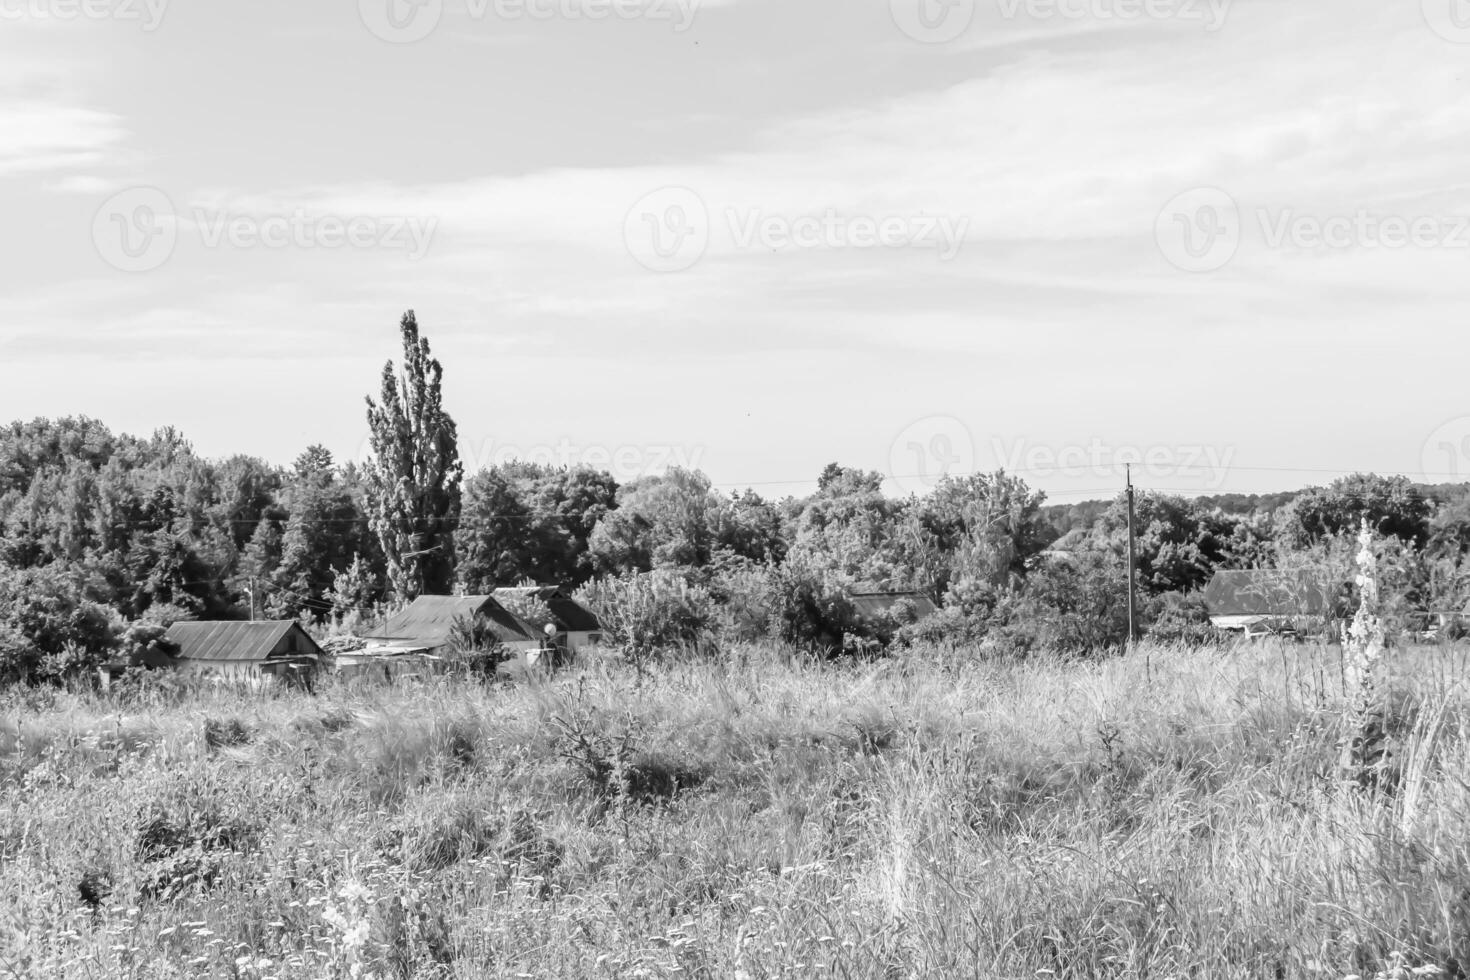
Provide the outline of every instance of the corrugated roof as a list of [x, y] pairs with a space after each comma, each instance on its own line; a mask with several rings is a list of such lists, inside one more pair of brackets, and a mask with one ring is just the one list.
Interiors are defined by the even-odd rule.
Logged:
[[534, 630], [499, 604], [493, 596], [420, 596], [407, 607], [393, 616], [381, 627], [367, 634], [369, 638], [406, 641], [432, 648], [448, 645], [455, 621], [479, 618], [489, 625], [493, 634], [503, 643], [523, 642], [536, 639]]
[[598, 632], [602, 627], [595, 614], [577, 602], [562, 588], [555, 586], [524, 586], [519, 587], [495, 589], [494, 595], [499, 598], [536, 598], [546, 604], [559, 631], [568, 632]]
[[169, 628], [166, 638], [179, 646], [179, 658], [187, 660], [225, 662], [255, 662], [268, 660], [280, 641], [293, 631], [299, 632], [307, 652], [281, 655], [278, 659], [307, 655], [320, 655], [320, 649], [295, 620], [267, 622], [178, 622]]
[[1217, 571], [1205, 591], [1204, 597], [1211, 615], [1217, 617], [1322, 615], [1329, 609], [1329, 590], [1320, 575], [1307, 571], [1258, 570]]

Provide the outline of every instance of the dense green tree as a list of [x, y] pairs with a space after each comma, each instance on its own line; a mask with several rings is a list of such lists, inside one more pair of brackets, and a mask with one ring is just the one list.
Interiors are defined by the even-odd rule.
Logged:
[[369, 533], [366, 515], [360, 512], [351, 489], [341, 484], [330, 453], [321, 447], [312, 447], [297, 460], [294, 477], [283, 493], [283, 506], [289, 514], [280, 542], [280, 560], [269, 576], [276, 591], [269, 608], [273, 615], [321, 617], [332, 606], [327, 594], [333, 587], [337, 575], [356, 560]]
[[0, 570], [0, 681], [35, 679], [58, 679], [96, 665], [113, 648], [114, 632], [106, 609], [85, 597], [83, 586], [76, 576], [56, 566], [42, 569]]
[[782, 518], [778, 509], [751, 489], [726, 497], [720, 496], [708, 513], [712, 548], [715, 553], [759, 563], [778, 563], [784, 559], [787, 547], [782, 537]]
[[415, 316], [411, 310], [400, 321], [403, 350], [403, 376], [396, 375], [391, 361], [384, 366], [381, 382], [381, 405], [369, 397], [367, 415], [374, 458], [368, 470], [372, 526], [386, 559], [388, 583], [394, 595], [405, 600], [424, 594], [448, 594], [454, 579], [454, 534], [460, 516], [462, 471], [457, 445], [457, 428], [442, 404], [442, 365], [432, 357], [428, 340], [420, 336]]
[[709, 564], [712, 552], [711, 515], [717, 506], [717, 498], [707, 477], [701, 472], [675, 468], [662, 475], [643, 478], [619, 489], [616, 508], [599, 522], [588, 543], [595, 568], [611, 572], [643, 571], [683, 567], [702, 568]]
[[1433, 504], [1423, 489], [1401, 476], [1384, 477], [1373, 474], [1357, 474], [1334, 481], [1329, 487], [1313, 487], [1303, 492], [1278, 514], [1279, 540], [1290, 549], [1302, 549], [1332, 537], [1355, 533], [1364, 519], [1376, 533], [1392, 536], [1421, 547], [1428, 541]]
[[982, 574], [994, 578], [1024, 575], [1034, 560], [1056, 537], [1040, 512], [1046, 495], [1031, 489], [1024, 480], [1001, 472], [944, 478], [919, 505], [920, 518], [931, 531], [941, 552], [952, 556], [950, 575]]
[[881, 583], [891, 571], [892, 563], [882, 554], [900, 517], [908, 505], [884, 496], [882, 474], [842, 467], [834, 463], [827, 466], [819, 478], [818, 491], [806, 501], [796, 521], [790, 552], [823, 556], [834, 570], [851, 580]]
[[514, 462], [477, 473], [466, 482], [462, 517], [456, 539], [459, 583], [469, 593], [480, 593], [524, 580], [578, 586], [594, 573], [588, 543], [597, 523], [616, 506], [617, 485], [610, 475], [585, 468], [556, 468]]
[[[1259, 536], [1267, 525], [1255, 519], [1230, 516], [1177, 496], [1145, 492], [1136, 497], [1135, 514], [1139, 584], [1150, 594], [1193, 591], [1205, 587], [1216, 570], [1223, 567], [1255, 567], [1271, 553], [1270, 543]], [[1089, 540], [1090, 547], [1120, 556], [1127, 555], [1127, 504], [1122, 496], [1102, 515]]]

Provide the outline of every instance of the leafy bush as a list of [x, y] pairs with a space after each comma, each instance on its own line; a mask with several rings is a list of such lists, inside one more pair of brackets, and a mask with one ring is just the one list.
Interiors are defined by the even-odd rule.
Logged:
[[796, 647], [833, 653], [842, 651], [853, 645], [849, 637], [863, 639], [872, 638], [873, 624], [866, 622], [847, 595], [847, 582], [834, 570], [804, 551], [792, 555], [787, 562], [770, 572], [767, 591], [772, 635]]
[[750, 562], [736, 560], [712, 573], [708, 585], [711, 594], [719, 608], [718, 627], [721, 638], [731, 642], [752, 642], [769, 636], [772, 611], [770, 603], [770, 571], [767, 567]]
[[578, 591], [576, 598], [596, 613], [602, 625], [605, 643], [621, 652], [629, 661], [641, 665], [658, 658], [669, 649], [701, 645], [710, 641], [717, 614], [715, 601], [707, 588], [690, 582], [677, 572], [655, 571], [644, 573], [635, 572], [601, 579], [588, 584]]
[[29, 679], [57, 680], [85, 671], [101, 663], [114, 646], [114, 631], [107, 610], [85, 598], [78, 583], [63, 573], [46, 568], [0, 572], [0, 680], [9, 681]]
[[1145, 617], [1150, 623], [1147, 632], [1148, 638], [1165, 643], [1180, 643], [1192, 645], [1207, 645], [1221, 642], [1226, 635], [1211, 623], [1209, 609], [1202, 595], [1198, 593], [1169, 592], [1157, 597], [1149, 603]]
[[457, 617], [451, 625], [447, 650], [450, 655], [448, 666], [453, 669], [467, 670], [470, 674], [493, 677], [499, 665], [513, 659], [510, 650], [505, 646], [489, 621], [479, 617]]
[[957, 606], [947, 606], [928, 618], [899, 627], [894, 637], [895, 642], [904, 645], [927, 645], [953, 647], [977, 643], [985, 638], [989, 630], [989, 623], [985, 617], [972, 614]]
[[545, 626], [554, 622], [555, 618], [548, 604], [535, 595], [509, 595], [498, 600], [501, 605], [513, 614], [535, 628], [539, 637]]
[[1126, 566], [1118, 556], [1108, 551], [1080, 551], [1064, 559], [1045, 562], [1028, 575], [1023, 593], [1009, 595], [997, 606], [991, 635], [999, 648], [1021, 656], [1035, 649], [1047, 649], [1063, 654], [1086, 654], [1119, 647], [1128, 640], [1128, 618]]

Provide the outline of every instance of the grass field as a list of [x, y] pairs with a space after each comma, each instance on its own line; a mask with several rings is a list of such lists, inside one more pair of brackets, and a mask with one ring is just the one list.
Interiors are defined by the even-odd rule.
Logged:
[[1408, 648], [1392, 654], [1392, 785], [1365, 792], [1337, 783], [1341, 682], [1335, 649], [1259, 644], [1222, 651], [1147, 649], [1101, 663], [984, 664], [933, 652], [877, 664], [823, 666], [789, 661], [771, 649], [738, 650], [726, 664], [677, 663], [641, 676], [607, 663], [541, 681], [491, 687], [442, 681], [411, 688], [329, 688], [315, 696], [156, 689], [128, 695], [9, 693], [0, 723], [0, 971], [22, 977], [684, 977], [1226, 977], [1463, 976], [1470, 967], [1470, 707], [1465, 648]]

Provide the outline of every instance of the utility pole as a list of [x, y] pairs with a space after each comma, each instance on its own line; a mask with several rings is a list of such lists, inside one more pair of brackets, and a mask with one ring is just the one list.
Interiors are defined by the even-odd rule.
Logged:
[[249, 592], [250, 598], [250, 622], [256, 621], [256, 577], [251, 575]]
[[1136, 591], [1136, 548], [1135, 525], [1134, 489], [1131, 479], [1131, 463], [1127, 468], [1127, 490], [1128, 554], [1128, 631], [1130, 648], [1137, 639], [1136, 618], [1137, 614]]

